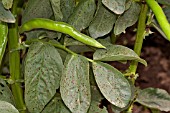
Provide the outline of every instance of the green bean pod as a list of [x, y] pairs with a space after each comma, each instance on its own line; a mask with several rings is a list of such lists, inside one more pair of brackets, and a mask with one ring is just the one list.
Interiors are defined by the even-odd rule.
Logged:
[[26, 31], [29, 31], [35, 29], [41, 28], [55, 31], [70, 35], [71, 36], [75, 39], [87, 45], [93, 46], [99, 48], [105, 48], [105, 47], [94, 39], [86, 35], [81, 33], [70, 25], [64, 22], [58, 22], [47, 19], [41, 18], [36, 18], [34, 19], [33, 19], [23, 24], [20, 28], [20, 33], [22, 33]]
[[154, 13], [157, 20], [161, 28], [169, 41], [170, 41], [170, 25], [162, 9], [159, 5], [155, 0], [146, 0], [146, 2], [153, 12]]
[[2, 61], [2, 60], [6, 47], [7, 42], [8, 28], [7, 23], [3, 22], [0, 21], [0, 66]]

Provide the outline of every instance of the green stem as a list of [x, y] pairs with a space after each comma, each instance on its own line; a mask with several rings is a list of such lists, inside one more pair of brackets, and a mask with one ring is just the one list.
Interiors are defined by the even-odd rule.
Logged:
[[159, 5], [155, 0], [146, 0], [146, 2], [153, 12], [154, 13], [157, 20], [161, 28], [167, 37], [167, 38], [170, 42], [170, 26], [165, 14], [164, 13], [162, 9]]
[[[16, 80], [22, 79], [20, 75], [20, 55], [19, 51], [12, 51], [14, 52], [10, 52], [9, 55], [10, 72], [10, 78], [14, 81], [18, 81]], [[15, 82], [15, 83], [11, 85], [12, 91], [15, 101], [17, 109], [21, 112], [19, 113], [26, 113], [26, 109], [23, 98], [23, 89], [21, 87], [21, 83]], [[18, 25], [17, 19], [16, 17], [16, 22], [13, 24], [9, 24], [9, 37], [8, 41], [9, 51], [10, 51], [17, 48], [19, 43]], [[12, 10], [13, 15], [16, 16], [17, 16], [17, 5], [19, 1], [18, 0], [14, 0], [13, 6], [11, 12]]]
[[117, 37], [112, 30], [110, 39], [112, 44], [115, 44], [117, 39]]
[[[142, 6], [139, 18], [137, 30], [136, 41], [135, 40], [134, 51], [136, 52], [139, 57], [141, 52], [144, 36], [145, 36], [146, 18], [148, 10], [148, 6], [146, 4], [142, 4]], [[138, 64], [138, 62], [134, 61], [132, 61], [129, 68], [131, 74], [135, 76], [132, 78], [132, 82], [135, 83], [135, 79], [137, 78], [136, 72]], [[132, 103], [128, 110], [127, 109], [128, 113], [132, 113], [133, 103], [132, 101]]]
[[[139, 57], [141, 52], [144, 36], [145, 36], [145, 30], [146, 24], [145, 26], [146, 19], [148, 8], [149, 7], [145, 4], [142, 4], [141, 12], [139, 18], [137, 32], [136, 39], [134, 47], [134, 51], [136, 52]], [[130, 65], [130, 69], [129, 67], [131, 73], [135, 76], [134, 78], [132, 78], [133, 83], [135, 82], [136, 75], [136, 71], [138, 64], [138, 62], [134, 61], [132, 61]]]

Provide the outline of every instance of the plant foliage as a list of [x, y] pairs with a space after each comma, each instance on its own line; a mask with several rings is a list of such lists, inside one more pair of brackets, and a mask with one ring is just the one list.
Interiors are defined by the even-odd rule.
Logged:
[[[127, 111], [131, 113], [132, 106], [135, 101], [151, 109], [155, 109], [163, 111], [170, 111], [170, 95], [162, 89], [150, 88], [135, 90], [136, 89], [134, 84], [137, 77], [136, 70], [138, 62], [146, 66], [147, 66], [147, 62], [140, 57], [141, 48], [135, 49], [139, 46], [142, 46], [142, 42], [137, 39], [134, 50], [131, 49], [122, 45], [116, 45], [114, 42], [119, 35], [126, 32], [128, 27], [134, 26], [138, 25], [137, 33], [141, 33], [141, 40], [143, 40], [147, 32], [145, 31], [146, 25], [150, 27], [154, 27], [167, 39], [169, 39], [160, 26], [156, 22], [152, 15], [153, 13], [147, 9], [147, 4], [133, 0], [30, 0], [26, 1], [18, 0], [0, 0], [0, 54], [1, 58], [0, 62], [1, 66], [0, 70], [1, 74], [0, 85], [0, 112], [3, 113], [108, 113], [108, 108], [115, 112]], [[42, 19], [42, 18], [49, 19], [51, 23], [55, 23], [55, 21], [60, 21], [68, 24], [60, 24], [60, 31], [64, 31], [65, 35], [57, 31], [56, 32], [45, 29], [36, 29]], [[113, 61], [124, 62], [131, 62], [129, 69], [123, 72], [108, 64], [108, 62], [115, 62]], [[170, 20], [170, 8], [169, 0], [158, 0], [159, 3], [164, 5], [164, 10], [168, 20]], [[34, 29], [20, 34], [19, 33], [20, 25], [25, 25], [25, 29]], [[58, 27], [58, 24], [50, 24], [44, 21], [44, 25], [54, 29]], [[10, 77], [5, 77], [2, 69], [9, 68]], [[93, 42], [101, 44], [102, 48], [93, 47]], [[145, 16], [149, 16], [147, 20], [140, 16], [146, 9]], [[27, 22], [36, 18], [38, 20], [27, 26]], [[92, 52], [90, 58], [86, 56], [86, 52]], [[87, 42], [86, 35], [88, 35], [91, 42]], [[76, 36], [82, 39], [74, 39], [70, 36]], [[6, 47], [7, 39], [8, 35], [8, 47]], [[107, 102], [104, 106], [103, 100]], [[74, 34], [69, 36], [65, 34], [70, 34]], [[143, 31], [138, 28], [142, 27]], [[140, 25], [143, 21], [144, 25]]]

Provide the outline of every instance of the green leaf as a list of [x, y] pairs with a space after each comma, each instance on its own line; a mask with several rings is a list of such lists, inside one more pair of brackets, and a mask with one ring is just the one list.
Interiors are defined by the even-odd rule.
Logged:
[[125, 9], [126, 10], [128, 10], [130, 7], [132, 3], [132, 0], [126, 0]]
[[90, 52], [91, 52], [95, 51], [88, 46], [84, 45], [74, 45], [76, 46], [72, 46], [68, 47], [69, 49], [76, 53]]
[[[94, 77], [93, 69], [91, 67], [89, 71], [89, 77], [90, 75], [89, 79], [90, 77], [90, 85], [93, 86], [97, 86], [97, 84]], [[91, 87], [91, 89], [92, 89], [92, 88]]]
[[19, 113], [19, 111], [11, 104], [5, 101], [0, 101], [0, 113]]
[[93, 18], [93, 16], [95, 12], [96, 7], [95, 0], [82, 0], [84, 1], [80, 1], [80, 2], [74, 10], [72, 15], [70, 17], [69, 16], [68, 23], [78, 30], [80, 31], [88, 27]]
[[125, 6], [126, 0], [102, 0], [102, 3], [108, 8], [112, 11], [117, 14], [122, 14], [125, 10]]
[[63, 100], [66, 105], [71, 111], [71, 112], [76, 113], [86, 113], [90, 105], [91, 97], [90, 90], [89, 73], [89, 62], [83, 57], [79, 55], [73, 56], [75, 55], [69, 55], [66, 57], [65, 64], [63, 71], [63, 74], [61, 78], [60, 89], [61, 96]]
[[[23, 24], [24, 23], [34, 18], [51, 18], [49, 17], [53, 16], [53, 11], [51, 7], [50, 1], [48, 0], [28, 0], [28, 4], [27, 2], [26, 7], [22, 14], [23, 14], [22, 17], [21, 23]], [[34, 30], [36, 31], [31, 31], [27, 33], [26, 32], [27, 39], [35, 38], [39, 38], [38, 37], [43, 35], [44, 36], [55, 38], [56, 35], [57, 34], [51, 31], [45, 30]]]
[[56, 93], [56, 89], [58, 89], [59, 88], [60, 80], [61, 75], [63, 66], [62, 60], [57, 50], [57, 49], [52, 46], [44, 44], [40, 42], [36, 43], [31, 44], [25, 60], [25, 101], [28, 108], [31, 113], [38, 113], [42, 111], [45, 106], [50, 100], [54, 95]]
[[72, 38], [70, 38], [66, 36], [64, 40], [64, 45], [69, 46], [80, 45], [84, 45], [84, 44]]
[[93, 56], [94, 61], [95, 60], [104, 61], [120, 61], [133, 60], [137, 61], [145, 65], [146, 67], [147, 63], [147, 62], [139, 57], [134, 51], [124, 46], [118, 45], [108, 45], [106, 49], [97, 49]]
[[116, 20], [116, 15], [107, 9], [101, 4], [99, 7], [99, 8], [96, 15], [94, 19], [90, 25], [89, 27], [89, 31], [90, 35], [94, 38], [97, 38], [103, 36], [107, 34], [111, 31]]
[[63, 21], [66, 22], [67, 22], [67, 21], [69, 17], [73, 12], [75, 5], [75, 4], [74, 0], [60, 0], [60, 3], [61, 11], [63, 15]]
[[60, 21], [61, 21], [63, 17], [60, 6], [60, 0], [50, 0], [54, 14], [55, 20]]
[[11, 8], [13, 4], [13, 0], [2, 0], [2, 2], [3, 6], [7, 9], [10, 9]]
[[100, 104], [102, 99], [104, 99], [104, 97], [97, 86], [91, 85], [91, 92], [92, 96], [91, 97], [92, 101], [98, 102], [98, 104]]
[[70, 46], [68, 48], [73, 51], [77, 53], [79, 53], [93, 51], [91, 48], [82, 43], [78, 41], [73, 39], [74, 38], [69, 38], [66, 36], [64, 40], [64, 45], [66, 46]]
[[58, 51], [62, 59], [63, 63], [64, 63], [65, 60], [68, 53], [65, 51], [61, 49], [57, 48]]
[[57, 94], [54, 99], [52, 99], [44, 109], [42, 112], [43, 113], [71, 113], [69, 109], [65, 106], [59, 94], [57, 92]]
[[126, 107], [121, 108], [114, 105], [111, 105], [112, 111], [115, 113], [122, 113], [122, 112], [127, 110], [131, 105], [132, 100], [133, 102], [136, 97], [136, 89], [134, 85], [131, 80], [128, 79], [129, 82], [131, 86], [131, 93], [132, 91], [131, 96], [131, 101], [129, 104], [128, 103]]
[[159, 3], [165, 5], [170, 5], [170, 0], [157, 0], [158, 2]]
[[162, 111], [166, 111], [166, 112], [170, 111], [170, 96], [165, 90], [156, 88], [145, 88], [147, 89], [139, 90], [137, 99], [135, 100], [139, 103], [143, 105], [151, 108], [158, 109]]
[[51, 7], [51, 5], [49, 0], [29, 0], [27, 4], [26, 3], [26, 7], [23, 13], [22, 18], [22, 23], [26, 23], [25, 22], [30, 20], [34, 18], [49, 18], [53, 15], [53, 11]]
[[5, 101], [10, 103], [14, 105], [15, 105], [14, 98], [11, 91], [4, 80], [0, 79], [0, 101]]
[[123, 75], [123, 74], [113, 67], [105, 63], [99, 62], [93, 62], [93, 70], [97, 84], [101, 92], [106, 99], [112, 104], [118, 107], [123, 108], [127, 106], [131, 98], [131, 87], [128, 81]]
[[102, 99], [104, 99], [104, 98], [98, 88], [99, 87], [93, 86], [91, 86], [91, 90], [92, 98], [90, 107], [88, 111], [88, 113], [108, 113], [108, 110], [107, 112], [106, 107], [102, 108], [99, 107]]
[[114, 34], [117, 35], [121, 34], [123, 31], [125, 34], [125, 30], [126, 28], [131, 26], [137, 22], [139, 16], [140, 10], [141, 8], [139, 4], [135, 2], [132, 2], [132, 3], [129, 9], [122, 14], [117, 20], [115, 24], [114, 30]]
[[[170, 24], [170, 6], [168, 7], [163, 8], [163, 10]], [[170, 3], [170, 2], [169, 1], [169, 3]]]
[[10, 11], [11, 10], [6, 10], [3, 5], [1, 1], [0, 2], [0, 21], [1, 21], [9, 23], [15, 23], [15, 21], [16, 21], [14, 16], [13, 15]]
[[113, 44], [111, 42], [110, 37], [111, 36], [107, 37], [104, 39], [97, 39], [97, 41], [106, 47], [106, 48], [111, 45], [112, 47]]

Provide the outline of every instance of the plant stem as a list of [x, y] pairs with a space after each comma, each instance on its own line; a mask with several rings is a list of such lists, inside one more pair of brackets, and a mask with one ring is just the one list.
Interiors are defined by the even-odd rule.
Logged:
[[112, 44], [115, 44], [117, 39], [117, 37], [112, 30], [110, 39]]
[[170, 26], [165, 14], [164, 13], [162, 9], [159, 5], [155, 0], [146, 0], [146, 2], [153, 12], [154, 13], [157, 20], [162, 30], [165, 34], [166, 35], [168, 40], [170, 41]]
[[[21, 79], [22, 79], [20, 75], [20, 55], [19, 51], [12, 51], [14, 52], [10, 52], [9, 55], [10, 72], [10, 78], [14, 81]], [[23, 89], [21, 87], [21, 83], [16, 82], [12, 84], [11, 85], [12, 91], [15, 101], [17, 109], [21, 112], [19, 113], [26, 113], [26, 109], [23, 98]], [[8, 41], [9, 51], [10, 51], [17, 48], [19, 44], [19, 39], [18, 28], [18, 24], [17, 19], [16, 17], [16, 22], [13, 24], [9, 24], [9, 37]], [[20, 0], [14, 0], [13, 6], [11, 12], [12, 10], [13, 15], [17, 17], [17, 5], [19, 1]]]
[[[141, 52], [144, 36], [145, 36], [145, 29], [146, 25], [145, 25], [147, 13], [148, 11], [148, 6], [146, 4], [142, 4], [142, 6], [139, 18], [137, 30], [136, 41], [135, 40], [134, 50], [139, 57]], [[133, 79], [132, 77], [132, 81], [134, 84], [137, 74], [136, 76], [136, 71], [138, 64], [138, 62], [134, 61], [132, 61], [129, 68], [130, 69], [130, 73], [134, 75]]]
[[[134, 51], [136, 52], [139, 57], [141, 52], [144, 36], [145, 36], [146, 18], [148, 10], [148, 8], [147, 4], [142, 4], [142, 6], [138, 22], [137, 32], [136, 39], [134, 47]], [[134, 61], [132, 61], [130, 65], [129, 70], [132, 75], [133, 75], [135, 76], [131, 78], [133, 79], [131, 79], [133, 84], [134, 84], [137, 77], [136, 72], [138, 64], [138, 62]], [[132, 113], [133, 105], [134, 102], [132, 102], [130, 107], [129, 107], [127, 111], [128, 113]]]

